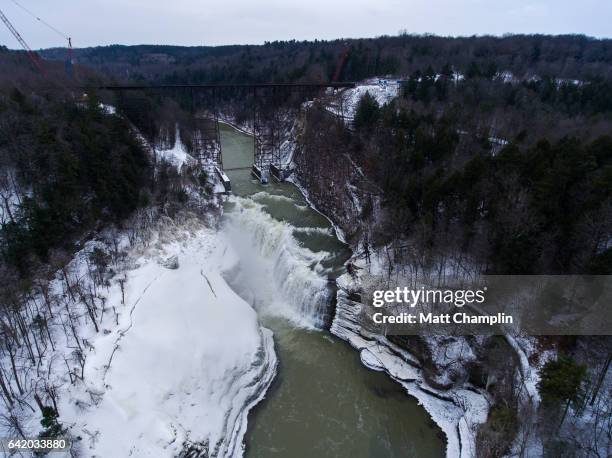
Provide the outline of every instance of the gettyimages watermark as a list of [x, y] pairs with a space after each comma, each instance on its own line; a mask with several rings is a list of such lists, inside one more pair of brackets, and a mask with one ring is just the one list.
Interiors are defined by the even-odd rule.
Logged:
[[400, 285], [387, 290], [377, 289], [369, 292], [366, 298], [367, 307], [362, 308], [362, 321], [388, 335], [402, 335], [433, 334], [458, 335], [520, 333], [532, 335], [612, 335], [612, 276], [604, 275], [517, 275], [493, 275], [444, 287], [408, 286]]

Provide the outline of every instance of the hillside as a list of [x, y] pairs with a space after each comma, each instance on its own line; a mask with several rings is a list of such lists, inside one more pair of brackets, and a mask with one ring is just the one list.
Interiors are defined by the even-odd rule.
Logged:
[[[493, 75], [501, 72], [523, 80], [535, 76], [583, 80], [594, 78], [608, 78], [612, 76], [612, 39], [594, 39], [578, 35], [555, 36], [525, 35], [450, 38], [431, 36], [400, 35], [366, 39], [302, 42], [295, 41], [269, 42], [263, 45], [241, 45], [210, 47], [190, 47], [143, 45], [139, 46], [112, 46], [77, 49], [73, 53], [79, 64], [100, 70], [121, 80], [166, 82], [171, 83], [278, 81], [328, 81], [333, 77], [340, 61], [347, 58], [338, 76], [339, 80], [355, 81], [374, 76], [391, 75], [408, 75], [430, 67], [439, 72], [445, 65], [465, 75], [477, 67], [482, 74]], [[62, 48], [43, 50], [43, 58], [63, 60], [67, 51]]]

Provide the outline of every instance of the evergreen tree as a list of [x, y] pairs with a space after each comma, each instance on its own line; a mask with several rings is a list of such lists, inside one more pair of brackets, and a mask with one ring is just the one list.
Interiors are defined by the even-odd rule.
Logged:
[[380, 116], [380, 107], [377, 101], [367, 91], [359, 101], [355, 114], [354, 120], [354, 124], [357, 129], [371, 129], [376, 126]]
[[538, 389], [544, 403], [551, 404], [560, 404], [565, 403], [565, 408], [559, 426], [562, 424], [568, 410], [570, 403], [578, 400], [582, 394], [582, 383], [586, 374], [586, 366], [575, 362], [571, 357], [564, 355], [559, 355], [557, 359], [549, 361], [545, 364], [540, 373], [540, 380], [538, 383]]

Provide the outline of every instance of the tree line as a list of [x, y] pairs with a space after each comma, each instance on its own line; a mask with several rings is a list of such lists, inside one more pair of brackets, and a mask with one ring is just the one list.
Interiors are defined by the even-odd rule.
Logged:
[[[175, 83], [238, 82], [329, 81], [335, 73], [340, 61], [345, 60], [339, 76], [340, 80], [355, 80], [384, 75], [408, 75], [428, 67], [437, 68], [448, 66], [458, 73], [472, 74], [476, 71], [485, 74], [508, 71], [523, 80], [535, 75], [584, 80], [595, 78], [611, 78], [612, 53], [609, 40], [591, 38], [579, 35], [546, 36], [542, 35], [523, 35], [468, 37], [443, 37], [402, 33], [396, 36], [382, 36], [377, 38], [300, 41], [295, 40], [266, 42], [262, 45], [248, 45], [184, 47], [151, 45], [94, 47], [74, 50], [76, 60], [83, 65], [95, 68], [120, 80], [142, 81]], [[61, 61], [66, 54], [63, 48], [43, 50], [43, 56]]]

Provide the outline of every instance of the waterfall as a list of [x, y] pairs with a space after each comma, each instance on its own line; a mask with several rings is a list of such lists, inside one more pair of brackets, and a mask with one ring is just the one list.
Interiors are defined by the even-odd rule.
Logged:
[[318, 327], [322, 325], [330, 297], [327, 287], [326, 270], [320, 263], [330, 255], [325, 252], [314, 252], [302, 246], [293, 235], [294, 227], [285, 222], [278, 221], [265, 212], [262, 205], [250, 199], [233, 196], [231, 201], [234, 205], [233, 209], [227, 213], [227, 232], [235, 249], [240, 253], [242, 274], [241, 282], [254, 284], [250, 291], [257, 291], [258, 296], [251, 298], [255, 306], [259, 305], [272, 314], [280, 315], [302, 324]]

